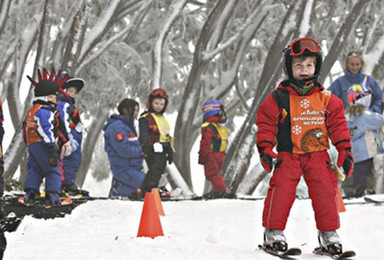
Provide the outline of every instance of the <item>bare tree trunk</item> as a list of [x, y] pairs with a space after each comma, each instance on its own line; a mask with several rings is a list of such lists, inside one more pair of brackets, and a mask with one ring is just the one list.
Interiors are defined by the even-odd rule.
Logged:
[[173, 2], [169, 9], [172, 10], [168, 14], [166, 19], [163, 24], [160, 31], [153, 50], [152, 52], [153, 70], [153, 89], [159, 88], [161, 86], [162, 80], [163, 67], [162, 62], [163, 50], [164, 44], [170, 29], [172, 25], [182, 11], [188, 0], [178, 0]]
[[350, 33], [354, 27], [355, 22], [358, 20], [358, 17], [361, 13], [363, 8], [370, 0], [360, 0], [356, 3], [341, 27], [329, 50], [328, 54], [325, 58], [322, 67], [322, 73], [319, 79], [320, 82], [323, 82], [326, 76], [330, 71], [333, 65], [341, 51], [346, 43], [345, 39], [347, 39]]
[[[256, 128], [255, 127], [255, 122], [257, 115], [257, 111], [261, 103], [276, 85], [276, 77], [280, 75], [279, 71], [281, 68], [279, 65], [281, 58], [281, 52], [275, 50], [283, 50], [295, 29], [296, 28], [287, 22], [292, 16], [296, 15], [297, 10], [302, 10], [303, 1], [298, 1], [295, 5], [291, 5], [286, 14], [280, 26], [279, 32], [277, 34], [272, 45], [269, 50], [268, 54], [252, 105], [250, 110], [242, 126], [234, 140], [227, 154], [224, 166], [225, 172], [224, 176], [229, 189], [232, 193], [236, 193], [241, 182], [246, 173], [251, 157], [254, 152]], [[287, 32], [284, 35], [283, 31]]]
[[11, 2], [11, 0], [2, 0], [0, 3], [0, 19], [1, 17], [0, 24], [0, 35], [1, 35], [6, 25], [7, 19], [8, 14]]
[[77, 173], [76, 183], [79, 187], [83, 186], [86, 176], [92, 160], [92, 157], [96, 142], [100, 134], [108, 116], [109, 112], [108, 110], [103, 110], [101, 107], [98, 114], [97, 112], [97, 118], [94, 119], [89, 129], [88, 135], [82, 147], [82, 156], [83, 154], [81, 165]]
[[[182, 101], [180, 106], [175, 129], [175, 151], [176, 149], [175, 163], [178, 169], [183, 169], [181, 173], [187, 184], [192, 190], [192, 183], [190, 169], [190, 158], [189, 154], [195, 140], [190, 138], [191, 134], [197, 129], [193, 125], [193, 121], [199, 102], [201, 87], [200, 77], [205, 71], [210, 61], [202, 59], [202, 54], [209, 46], [216, 47], [221, 37], [226, 23], [231, 13], [223, 11], [231, 6], [232, 10], [236, 3], [233, 1], [219, 1], [212, 10], [203, 27], [198, 41], [196, 45], [192, 67], [189, 76], [187, 85], [185, 89]], [[216, 37], [212, 38], [213, 33]], [[222, 23], [218, 25], [220, 21]]]
[[[24, 107], [22, 117], [18, 119], [19, 121], [15, 128], [15, 133], [9, 146], [4, 156], [4, 160], [5, 170], [6, 171], [5, 176], [6, 181], [11, 179], [16, 171], [20, 162], [20, 158], [21, 158], [26, 148], [26, 145], [23, 140], [22, 133], [23, 119], [26, 114], [30, 104], [33, 97], [32, 91], [33, 89], [31, 85], [28, 95], [24, 103]], [[48, 0], [46, 0], [44, 6], [43, 18], [42, 18], [40, 26], [40, 33], [38, 38], [36, 58], [34, 65], [34, 73], [33, 77], [35, 76], [35, 72], [37, 67], [38, 66], [42, 51], [42, 47], [44, 39], [43, 35], [45, 26], [44, 27], [45, 20], [44, 18], [46, 14], [47, 4], [48, 6]], [[8, 99], [8, 104], [12, 103]]]
[[74, 75], [75, 70], [78, 66], [78, 59], [80, 55], [81, 51], [81, 45], [82, 47], [87, 26], [86, 25], [86, 18], [83, 16], [82, 11], [78, 11], [78, 12], [74, 18], [71, 28], [69, 36], [67, 42], [61, 68], [66, 69], [70, 75]]

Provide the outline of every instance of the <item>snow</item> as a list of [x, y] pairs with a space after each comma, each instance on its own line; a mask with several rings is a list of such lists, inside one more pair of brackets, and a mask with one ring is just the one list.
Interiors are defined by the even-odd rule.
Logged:
[[[38, 219], [28, 216], [24, 218], [16, 232], [6, 233], [8, 245], [3, 259], [74, 259], [158, 259], [208, 259], [212, 260], [239, 259], [276, 259], [257, 249], [258, 244], [262, 243], [263, 231], [261, 220], [263, 200], [254, 201], [219, 199], [219, 200], [166, 202], [161, 203], [166, 216], [159, 216], [164, 234], [153, 239], [145, 237], [137, 237], [143, 202], [111, 200], [90, 201], [75, 208], [69, 216], [48, 220]], [[371, 204], [346, 205], [346, 212], [340, 213], [341, 227], [338, 232], [343, 242], [344, 249], [354, 249], [358, 255], [353, 259], [377, 259], [381, 252], [381, 241], [384, 234], [384, 223], [381, 217], [384, 213], [384, 207]], [[285, 232], [289, 245], [300, 247], [304, 253], [297, 259], [328, 259], [324, 257], [313, 255], [312, 251], [317, 245], [317, 234], [310, 200], [295, 200]]]

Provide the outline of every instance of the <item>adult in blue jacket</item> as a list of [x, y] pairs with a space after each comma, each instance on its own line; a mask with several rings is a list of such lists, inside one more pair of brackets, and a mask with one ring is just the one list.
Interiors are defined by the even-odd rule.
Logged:
[[145, 172], [142, 172], [143, 156], [142, 149], [137, 134], [134, 123], [139, 111], [139, 104], [134, 100], [126, 98], [127, 99], [122, 100], [118, 106], [119, 114], [114, 114], [107, 120], [107, 124], [103, 127], [105, 144], [105, 151], [107, 152], [113, 177], [109, 197], [124, 197], [131, 196], [138, 193], [140, 191], [140, 187], [145, 176]]
[[344, 103], [344, 107], [345, 109], [349, 106], [347, 98], [348, 94], [348, 90], [354, 85], [360, 85], [364, 91], [372, 91], [372, 97], [371, 102], [368, 107], [368, 110], [374, 112], [381, 113], [383, 112], [382, 103], [382, 92], [380, 87], [378, 83], [370, 76], [363, 73], [362, 69], [364, 65], [364, 61], [361, 52], [352, 51], [346, 56], [345, 63], [345, 75], [340, 77], [333, 82], [329, 88], [330, 91], [341, 99]]

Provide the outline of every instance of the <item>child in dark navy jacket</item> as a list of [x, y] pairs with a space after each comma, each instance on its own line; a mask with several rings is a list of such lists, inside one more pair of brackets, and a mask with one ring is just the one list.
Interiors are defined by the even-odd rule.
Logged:
[[54, 204], [60, 204], [60, 199], [59, 194], [61, 186], [61, 175], [59, 167], [59, 153], [65, 146], [65, 156], [70, 153], [69, 139], [63, 123], [55, 107], [57, 94], [60, 87], [65, 81], [67, 77], [61, 78], [59, 73], [55, 78], [53, 69], [50, 77], [44, 68], [42, 76], [38, 70], [39, 78], [39, 84], [29, 77], [34, 87], [35, 98], [33, 102], [33, 107], [28, 110], [23, 130], [25, 140], [28, 146], [27, 175], [24, 184], [24, 192], [25, 190], [24, 202], [31, 205], [40, 194], [39, 189], [43, 179], [45, 178], [45, 190], [47, 203]]
[[143, 157], [142, 151], [135, 127], [134, 122], [137, 117], [139, 109], [139, 104], [134, 100], [125, 98], [118, 106], [119, 115], [114, 113], [108, 120], [107, 124], [103, 127], [105, 144], [105, 151], [107, 152], [113, 177], [111, 188], [109, 193], [109, 197], [127, 197], [140, 192], [140, 187], [145, 175], [142, 171]]
[[[171, 164], [173, 161], [173, 137], [170, 136], [170, 126], [164, 115], [163, 116], [168, 104], [168, 96], [165, 90], [161, 88], [157, 88], [152, 91], [149, 96], [147, 102], [147, 110], [141, 114], [139, 121], [140, 135], [140, 142], [143, 148], [145, 159], [149, 169], [142, 184], [141, 189], [144, 192], [151, 192], [152, 188], [159, 188], [158, 186], [162, 175], [165, 171], [167, 163]], [[161, 186], [160, 191], [160, 196], [170, 196], [169, 192]]]
[[57, 108], [64, 123], [70, 139], [72, 153], [69, 156], [62, 158], [64, 179], [62, 183], [62, 191], [72, 195], [80, 194], [84, 195], [88, 195], [88, 192], [84, 190], [80, 190], [75, 183], [77, 171], [80, 167], [82, 158], [82, 153], [81, 146], [83, 134], [82, 133], [84, 127], [80, 117], [80, 113], [75, 104], [75, 96], [81, 91], [84, 86], [84, 80], [80, 78], [74, 78], [69, 76], [68, 80], [63, 84], [62, 88], [65, 92], [59, 94], [58, 97]]

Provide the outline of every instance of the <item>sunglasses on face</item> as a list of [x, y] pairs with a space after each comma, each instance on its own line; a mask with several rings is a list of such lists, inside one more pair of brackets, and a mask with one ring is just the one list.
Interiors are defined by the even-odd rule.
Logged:
[[291, 55], [294, 56], [299, 56], [303, 54], [305, 50], [310, 51], [308, 52], [313, 53], [315, 54], [319, 52], [320, 52], [320, 48], [317, 42], [313, 39], [308, 37], [304, 37], [296, 40], [290, 45]]

